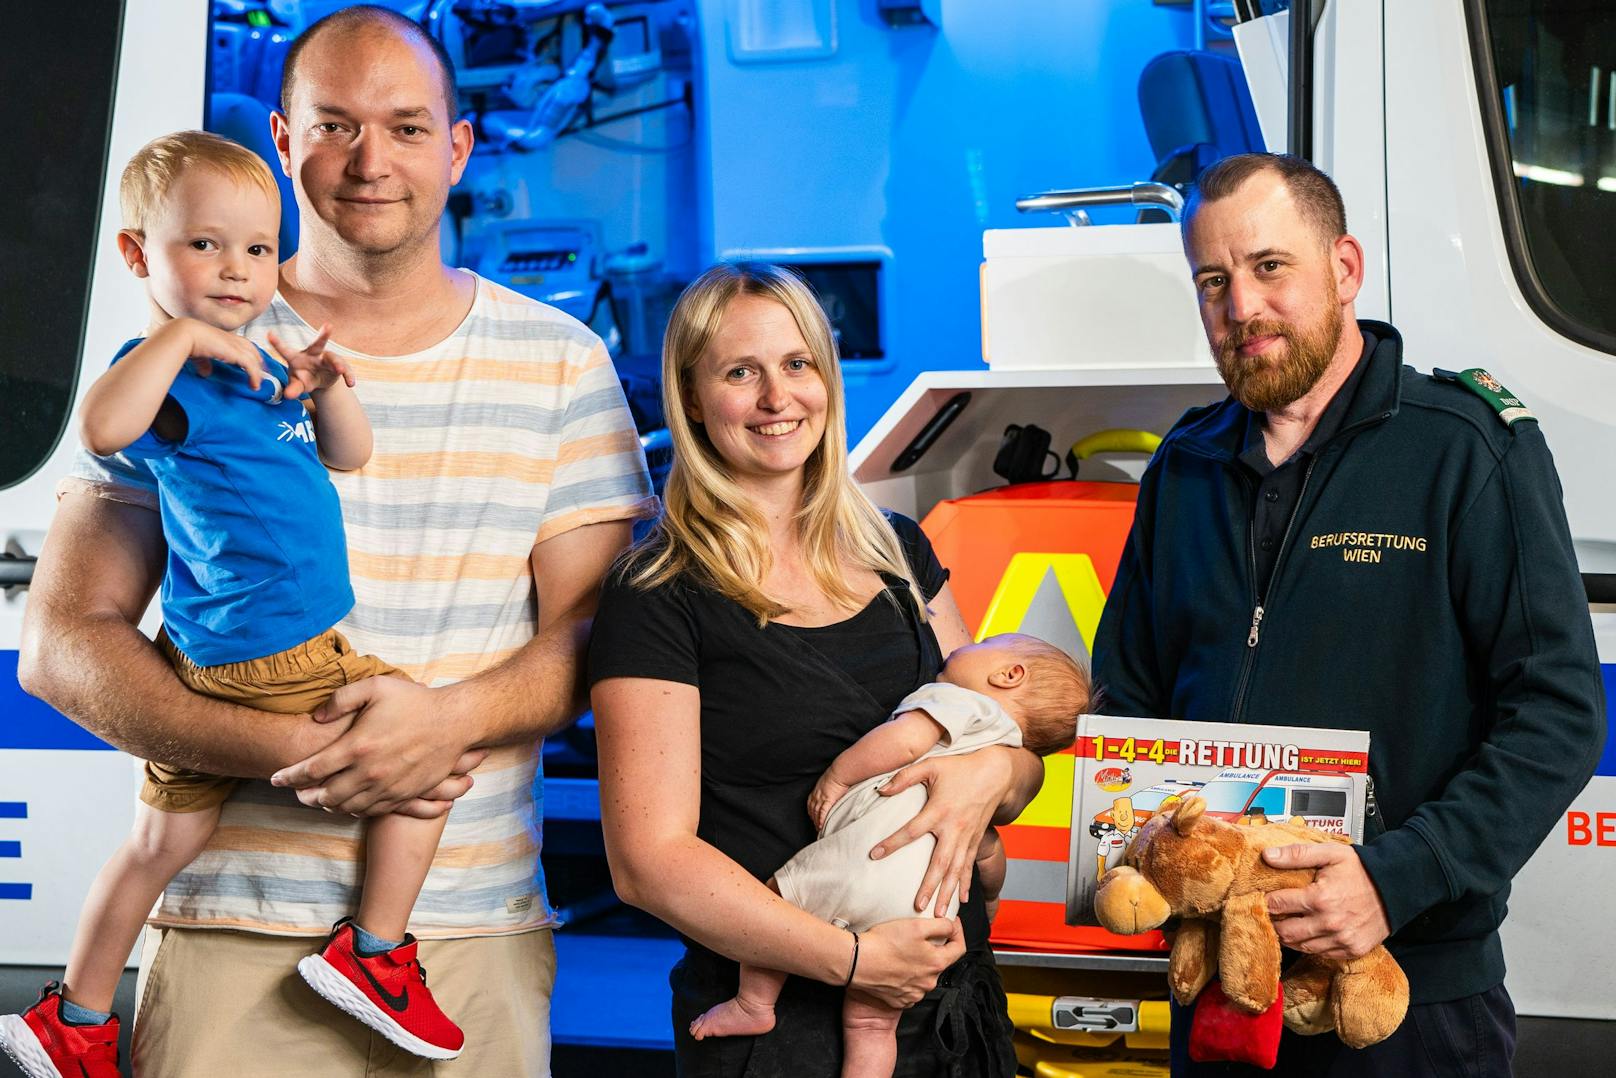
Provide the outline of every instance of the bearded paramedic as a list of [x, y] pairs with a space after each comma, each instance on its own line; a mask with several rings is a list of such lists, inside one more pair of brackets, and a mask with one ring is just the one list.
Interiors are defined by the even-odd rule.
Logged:
[[[1223, 160], [1203, 174], [1184, 216], [1183, 235], [1202, 318], [1229, 399], [1185, 414], [1163, 442], [1142, 479], [1137, 515], [1094, 642], [1094, 671], [1114, 714], [1222, 722], [1370, 730], [1371, 795], [1363, 845], [1286, 846], [1265, 853], [1273, 867], [1318, 869], [1314, 884], [1268, 896], [1281, 942], [1295, 951], [1352, 959], [1384, 941], [1409, 975], [1413, 1007], [1390, 1039], [1358, 1051], [1332, 1037], [1284, 1036], [1276, 1073], [1301, 1075], [1508, 1074], [1516, 1035], [1498, 932], [1512, 880], [1592, 774], [1604, 741], [1605, 710], [1592, 629], [1551, 455], [1536, 419], [1484, 369], [1422, 373], [1404, 365], [1402, 336], [1391, 325], [1355, 318], [1365, 261], [1332, 180], [1302, 158], [1255, 153]], [[1173, 1075], [1212, 1073], [1187, 1059], [1188, 1013], [1174, 1009]], [[1439, 367], [1477, 368], [1481, 359], [1424, 345], [1420, 360]]]

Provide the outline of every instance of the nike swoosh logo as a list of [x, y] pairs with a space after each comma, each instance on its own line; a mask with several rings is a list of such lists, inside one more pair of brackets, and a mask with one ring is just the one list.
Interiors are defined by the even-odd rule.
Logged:
[[383, 1001], [393, 1010], [398, 1013], [402, 1013], [408, 1008], [408, 989], [407, 985], [396, 995], [390, 993], [379, 983], [362, 962], [356, 962], [357, 967]]

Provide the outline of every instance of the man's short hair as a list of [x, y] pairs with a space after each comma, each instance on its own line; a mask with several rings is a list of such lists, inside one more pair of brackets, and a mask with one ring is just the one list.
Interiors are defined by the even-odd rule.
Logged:
[[1201, 174], [1182, 215], [1181, 227], [1186, 238], [1193, 217], [1203, 204], [1217, 201], [1234, 194], [1254, 175], [1268, 170], [1277, 173], [1285, 183], [1305, 219], [1319, 234], [1326, 245], [1347, 233], [1344, 204], [1338, 188], [1328, 175], [1304, 158], [1292, 154], [1246, 153], [1223, 158]]
[[348, 33], [367, 28], [378, 28], [388, 30], [409, 41], [426, 45], [437, 61], [448, 116], [451, 122], [458, 120], [458, 89], [453, 63], [442, 42], [418, 23], [392, 9], [375, 5], [364, 4], [340, 9], [325, 16], [309, 26], [291, 42], [284, 60], [279, 98], [281, 113], [288, 116], [298, 66], [303, 50], [319, 36], [327, 31]]
[[143, 234], [152, 215], [161, 209], [170, 191], [181, 175], [195, 168], [208, 168], [240, 183], [260, 187], [279, 205], [280, 194], [273, 172], [261, 157], [238, 143], [206, 131], [190, 130], [159, 137], [146, 144], [130, 160], [123, 171], [120, 183], [120, 204], [124, 228]]

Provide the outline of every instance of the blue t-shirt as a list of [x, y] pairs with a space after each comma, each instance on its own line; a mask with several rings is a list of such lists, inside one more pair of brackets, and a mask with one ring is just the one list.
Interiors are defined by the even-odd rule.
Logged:
[[[354, 599], [348, 576], [346, 543], [338, 496], [318, 455], [312, 419], [302, 401], [278, 399], [290, 372], [260, 348], [266, 377], [256, 393], [239, 367], [216, 362], [205, 379], [187, 362], [168, 392], [185, 415], [188, 429], [182, 442], [169, 442], [149, 430], [123, 452], [129, 459], [144, 461], [155, 476], [168, 560], [160, 595], [165, 627], [175, 646], [197, 665], [212, 666], [262, 657], [286, 650], [331, 628], [353, 607]], [[113, 360], [114, 365], [142, 340], [128, 341]]]

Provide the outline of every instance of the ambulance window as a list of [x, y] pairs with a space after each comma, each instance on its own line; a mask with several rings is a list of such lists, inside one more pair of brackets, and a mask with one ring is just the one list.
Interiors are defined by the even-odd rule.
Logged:
[[1292, 795], [1291, 815], [1337, 817], [1344, 817], [1347, 809], [1347, 792], [1343, 790], [1317, 789], [1296, 789]]
[[1276, 820], [1282, 818], [1284, 814], [1284, 789], [1277, 787], [1263, 787], [1253, 799], [1248, 812], [1260, 812]]
[[77, 6], [71, 18], [50, 16], [44, 8], [26, 17], [7, 18], [5, 97], [7, 115], [25, 125], [26, 133], [8, 125], [6, 167], [0, 170], [0, 236], [5, 236], [5, 256], [0, 262], [0, 398], [6, 410], [0, 436], [0, 489], [20, 483], [43, 465], [61, 440], [73, 403], [88, 305], [103, 188], [123, 5], [117, 0], [93, 0]]
[[1536, 313], [1560, 333], [1589, 346], [1616, 354], [1616, 273], [1612, 273], [1609, 240], [1616, 232], [1616, 5], [1575, 0], [1471, 0], [1470, 15], [1478, 82], [1506, 239], [1517, 279]]
[[1142, 810], [1154, 812], [1168, 796], [1178, 796], [1178, 794], [1167, 791], [1147, 789], [1138, 795], [1131, 797], [1136, 811]]
[[1201, 792], [1208, 812], [1238, 813], [1244, 811], [1256, 786], [1255, 782], [1240, 780], [1214, 780], [1206, 785]]

